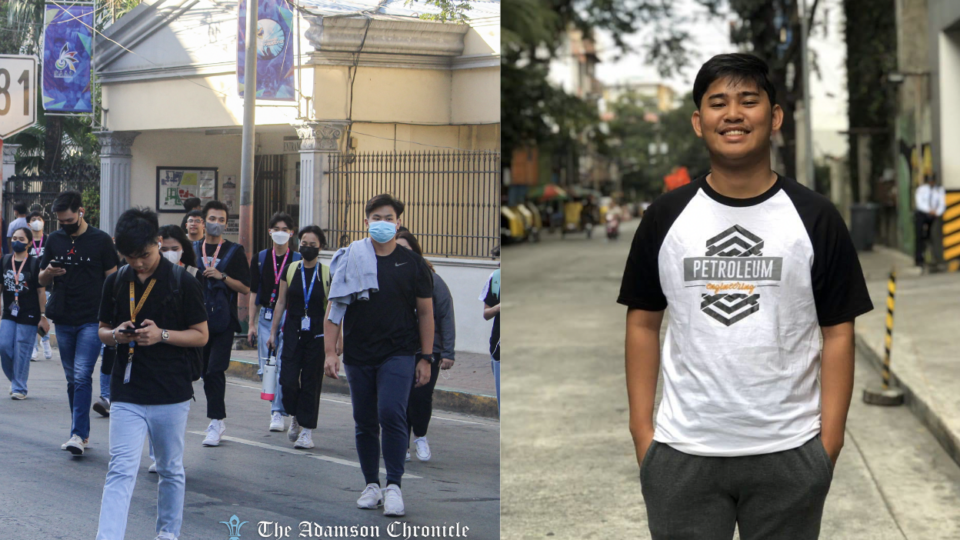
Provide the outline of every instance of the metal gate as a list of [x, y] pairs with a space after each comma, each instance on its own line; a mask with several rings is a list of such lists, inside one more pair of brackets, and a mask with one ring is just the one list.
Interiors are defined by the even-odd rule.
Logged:
[[[253, 243], [253, 255], [273, 245], [267, 233], [270, 218], [278, 211], [285, 210], [284, 167], [286, 155], [263, 155], [255, 157], [254, 202], [254, 209], [252, 239]], [[298, 245], [296, 242], [290, 245]]]
[[85, 218], [87, 222], [95, 227], [99, 227], [100, 184], [98, 167], [89, 166], [89, 170], [82, 170], [79, 175], [69, 177], [59, 174], [28, 176], [20, 175], [10, 177], [5, 183], [3, 197], [5, 215], [13, 217], [13, 206], [17, 203], [25, 203], [29, 212], [37, 211], [43, 214], [46, 234], [59, 229], [59, 224], [55, 214], [52, 210], [52, 205], [57, 196], [66, 191], [77, 191], [81, 193], [86, 211]]
[[498, 152], [477, 151], [473, 152], [430, 152], [334, 154], [329, 157], [329, 182], [328, 213], [331, 225], [327, 233], [329, 247], [343, 246], [368, 235], [364, 223], [366, 201], [379, 194], [390, 193], [405, 204], [402, 222], [417, 237], [425, 255], [488, 258], [500, 239], [499, 231], [501, 158]]

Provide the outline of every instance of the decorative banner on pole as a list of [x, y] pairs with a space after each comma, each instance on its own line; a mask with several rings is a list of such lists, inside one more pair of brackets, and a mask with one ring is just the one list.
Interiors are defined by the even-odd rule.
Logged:
[[[294, 41], [296, 37], [293, 31], [293, 15], [291, 5], [285, 0], [258, 0], [257, 68], [257, 98], [266, 100], [295, 101], [295, 80]], [[239, 13], [237, 61], [238, 90], [240, 97], [244, 95], [246, 12], [246, 1], [239, 0]]]
[[93, 112], [91, 86], [91, 59], [93, 15], [93, 5], [75, 5], [67, 6], [47, 5], [45, 11], [42, 66], [42, 88], [43, 106], [46, 111], [88, 113]]

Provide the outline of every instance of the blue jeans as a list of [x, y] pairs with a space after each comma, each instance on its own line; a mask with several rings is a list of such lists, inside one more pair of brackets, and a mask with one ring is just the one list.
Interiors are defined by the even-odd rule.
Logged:
[[382, 431], [382, 452], [387, 475], [387, 482], [400, 486], [405, 464], [405, 456], [409, 440], [407, 417], [407, 408], [410, 392], [414, 384], [415, 374], [415, 356], [396, 356], [389, 358], [378, 366], [345, 366], [350, 392], [356, 429], [356, 448], [366, 484], [379, 484], [380, 436]]
[[[111, 374], [103, 374], [102, 369], [99, 377], [100, 383], [100, 396], [108, 401], [110, 400], [110, 384]], [[101, 359], [102, 359], [105, 348], [105, 345], [101, 345], [100, 353]]]
[[[258, 354], [259, 364], [258, 375], [262, 376], [264, 366], [269, 357], [269, 350], [267, 347], [267, 343], [271, 330], [273, 321], [265, 319], [266, 308], [261, 307], [258, 322]], [[282, 392], [279, 383], [276, 386], [275, 398], [272, 402], [271, 413], [278, 412], [285, 416], [287, 415], [282, 404]], [[282, 324], [275, 341], [276, 341], [276, 356], [278, 380], [281, 362], [280, 358], [282, 350]]]
[[135, 485], [144, 443], [144, 436], [149, 433], [156, 455], [157, 471], [159, 475], [157, 534], [164, 533], [175, 538], [179, 536], [182, 522], [185, 488], [185, 475], [182, 461], [184, 450], [185, 433], [190, 405], [190, 401], [166, 405], [140, 405], [123, 402], [112, 403], [109, 436], [111, 457], [104, 487], [97, 535], [95, 540], [124, 540], [130, 503]]
[[4, 373], [11, 382], [11, 391], [16, 393], [27, 394], [27, 382], [33, 346], [37, 333], [37, 326], [20, 324], [11, 320], [1, 320], [0, 325], [0, 361]]
[[89, 437], [90, 425], [90, 410], [92, 395], [92, 376], [102, 344], [98, 336], [98, 322], [75, 326], [57, 324], [57, 335], [62, 365], [67, 379], [69, 404], [72, 412], [72, 424], [71, 435], [76, 435], [85, 440]]
[[491, 359], [491, 364], [492, 369], [495, 379], [496, 390], [498, 405], [498, 411], [499, 413], [500, 401], [500, 361]]

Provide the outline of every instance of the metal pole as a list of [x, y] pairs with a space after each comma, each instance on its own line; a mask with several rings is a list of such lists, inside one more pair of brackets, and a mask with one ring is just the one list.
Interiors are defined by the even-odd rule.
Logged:
[[[247, 0], [246, 16], [244, 84], [244, 110], [242, 136], [241, 176], [239, 221], [239, 242], [243, 247], [249, 259], [252, 255], [252, 229], [253, 207], [252, 195], [255, 153], [255, 116], [257, 77], [257, 41], [258, 0]], [[248, 320], [245, 313], [248, 303], [245, 294], [239, 301], [241, 320]]]
[[809, 82], [809, 59], [807, 38], [808, 34], [808, 28], [806, 4], [806, 0], [800, 0], [801, 20], [801, 39], [802, 71], [804, 114], [804, 130], [805, 160], [804, 164], [806, 176], [806, 186], [811, 189], [815, 189], [816, 184], [814, 174], [813, 148], [812, 137], [812, 99]]

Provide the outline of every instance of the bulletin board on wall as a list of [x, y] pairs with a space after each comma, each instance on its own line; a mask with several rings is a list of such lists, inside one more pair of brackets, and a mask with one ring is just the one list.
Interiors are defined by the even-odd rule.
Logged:
[[183, 201], [189, 198], [198, 197], [203, 205], [212, 200], [217, 200], [218, 194], [218, 168], [189, 167], [157, 166], [156, 193], [156, 207], [158, 212], [165, 213], [184, 213]]

